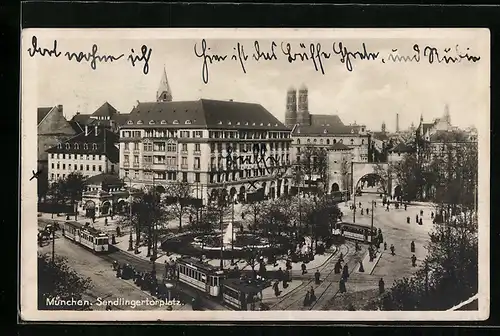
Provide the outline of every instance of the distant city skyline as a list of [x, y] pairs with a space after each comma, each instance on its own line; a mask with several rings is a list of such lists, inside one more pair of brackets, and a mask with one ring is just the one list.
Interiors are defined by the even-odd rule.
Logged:
[[[142, 74], [142, 62], [133, 68], [128, 62], [98, 63], [95, 71], [86, 62], [79, 63], [61, 58], [38, 57], [38, 106], [45, 107], [61, 104], [68, 119], [77, 113], [90, 114], [107, 101], [121, 113], [129, 113], [137, 102], [156, 101], [155, 97], [164, 69], [166, 70], [174, 101], [206, 99], [243, 101], [261, 104], [284, 123], [287, 88], [305, 85], [309, 88], [309, 109], [311, 114], [337, 114], [345, 124], [355, 123], [366, 125], [369, 130], [378, 131], [384, 121], [388, 132], [396, 131], [396, 114], [399, 113], [399, 130], [406, 130], [412, 123], [417, 127], [422, 113], [424, 122], [429, 122], [443, 115], [446, 103], [449, 107], [452, 124], [462, 128], [478, 125], [479, 110], [483, 105], [489, 89], [479, 77], [480, 70], [477, 64], [468, 63], [463, 65], [397, 64], [388, 66], [353, 59], [354, 70], [350, 73], [338, 59], [324, 61], [325, 75], [315, 71], [311, 61], [289, 64], [283, 56], [275, 61], [247, 62], [245, 75], [236, 61], [210, 64], [210, 82], [204, 85], [201, 77], [202, 61], [193, 51], [196, 42], [199, 49], [201, 39], [153, 40], [113, 39], [66, 38], [60, 37], [58, 41], [58, 47], [62, 50], [89, 52], [93, 43], [99, 45], [99, 54], [104, 55], [126, 53], [132, 48], [139, 49], [143, 43], [152, 49], [148, 75]], [[391, 39], [378, 40], [366, 39], [370, 50], [383, 52], [397, 47], [410, 53], [412, 44], [419, 40]], [[237, 40], [206, 40], [213, 53], [231, 53]], [[474, 50], [478, 48], [475, 40], [470, 39], [455, 41]], [[450, 45], [448, 40], [425, 40], [426, 45], [432, 43], [443, 48]], [[357, 49], [364, 40], [349, 39], [343, 42]], [[253, 51], [253, 40], [241, 40], [244, 46], [250, 55]], [[261, 49], [268, 50], [272, 40], [260, 39]], [[45, 38], [38, 43], [44, 47], [51, 47], [52, 38]], [[331, 44], [331, 40], [319, 40], [324, 45]]]

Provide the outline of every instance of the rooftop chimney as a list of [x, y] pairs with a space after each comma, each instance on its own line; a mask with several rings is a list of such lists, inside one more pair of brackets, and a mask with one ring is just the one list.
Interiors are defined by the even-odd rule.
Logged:
[[87, 136], [89, 134], [88, 129], [88, 125], [85, 125], [85, 136]]
[[97, 125], [93, 128], [95, 128], [95, 136], [99, 135], [98, 134], [98, 126]]
[[60, 113], [61, 112], [62, 114], [63, 110], [63, 105], [57, 105], [57, 107]]

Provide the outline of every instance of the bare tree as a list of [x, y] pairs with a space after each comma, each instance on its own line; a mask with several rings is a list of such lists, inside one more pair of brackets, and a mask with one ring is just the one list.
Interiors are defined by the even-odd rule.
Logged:
[[182, 221], [183, 217], [187, 212], [190, 205], [190, 201], [192, 197], [192, 189], [191, 185], [187, 182], [176, 182], [169, 185], [166, 190], [166, 199], [167, 203], [172, 205], [171, 209], [173, 210], [174, 214], [179, 220], [179, 232], [182, 232]]

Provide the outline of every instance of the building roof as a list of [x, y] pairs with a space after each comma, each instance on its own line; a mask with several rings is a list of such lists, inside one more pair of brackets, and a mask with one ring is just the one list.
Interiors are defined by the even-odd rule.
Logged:
[[436, 122], [432, 122], [434, 123], [421, 123], [418, 128], [418, 129], [422, 131], [422, 134], [424, 134], [431, 128], [435, 126]]
[[294, 128], [293, 133], [294, 136], [328, 136], [339, 135], [354, 134], [358, 134], [360, 130], [360, 126], [349, 126], [337, 124], [331, 124], [328, 126], [316, 126], [298, 125]]
[[109, 120], [101, 120], [94, 118], [96, 117], [95, 113], [91, 115], [87, 114], [78, 114], [74, 115], [70, 121], [70, 123], [72, 126], [78, 133], [84, 131], [85, 125], [91, 126], [98, 125], [109, 127], [111, 127], [114, 122], [117, 126], [121, 126], [125, 125], [129, 118], [129, 114], [122, 114], [118, 112], [112, 115], [111, 115]]
[[396, 146], [389, 150], [389, 152], [400, 153], [409, 153], [413, 151], [413, 148], [410, 146], [402, 142], [401, 142], [396, 145]]
[[131, 111], [126, 127], [129, 128], [137, 128], [158, 127], [158, 125], [162, 125], [170, 127], [187, 128], [208, 128], [231, 129], [252, 129], [275, 130], [288, 130], [288, 128], [266, 109], [260, 104], [240, 102], [201, 99], [196, 101], [160, 102], [141, 102]]
[[92, 176], [85, 180], [86, 185], [99, 185], [103, 184], [112, 185], [122, 185], [125, 183], [116, 175], [103, 173], [98, 175]]
[[468, 141], [468, 136], [465, 132], [457, 130], [448, 130], [450, 131], [439, 130], [430, 136], [430, 141], [433, 142], [464, 142]]
[[106, 102], [98, 108], [92, 115], [93, 116], [107, 116], [112, 117], [115, 113], [116, 115], [117, 111], [112, 105], [107, 102]]
[[339, 116], [337, 115], [325, 115], [311, 114], [310, 117], [311, 121], [311, 125], [316, 126], [341, 125], [344, 125]]
[[[118, 141], [118, 135], [105, 128], [94, 127], [96, 128], [89, 128], [89, 133], [82, 132], [66, 141], [47, 150], [47, 153], [85, 154], [96, 155], [105, 155], [112, 163], [118, 163], [119, 157], [119, 150], [115, 145]], [[97, 128], [97, 134], [95, 133]]]
[[343, 143], [338, 142], [328, 146], [327, 149], [340, 150], [350, 150], [350, 146], [349, 148], [348, 146], [343, 144]]
[[378, 140], [383, 141], [388, 141], [389, 139], [389, 137], [386, 132], [372, 132], [372, 137]]
[[37, 109], [37, 125], [40, 124], [40, 123], [45, 117], [54, 107], [41, 107]]

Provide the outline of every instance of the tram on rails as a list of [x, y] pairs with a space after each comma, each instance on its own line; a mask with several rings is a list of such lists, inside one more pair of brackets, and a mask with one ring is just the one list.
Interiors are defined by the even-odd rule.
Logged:
[[76, 222], [65, 222], [63, 225], [63, 236], [73, 241], [78, 244], [83, 246], [93, 251], [93, 252], [100, 253], [109, 251], [109, 239], [108, 235], [87, 225]]
[[332, 199], [338, 203], [344, 202], [350, 200], [350, 193], [347, 191], [336, 191], [331, 193], [331, 197], [334, 198]]
[[236, 310], [250, 310], [255, 308], [255, 304], [258, 300], [258, 294], [270, 284], [263, 280], [245, 280], [228, 278], [228, 274], [214, 266], [208, 264], [191, 257], [182, 257], [176, 260], [178, 280], [186, 285], [191, 287], [199, 291], [205, 295], [215, 300], [218, 300]]
[[376, 227], [372, 227], [368, 225], [349, 223], [346, 222], [336, 223], [334, 229], [332, 233], [335, 236], [341, 237], [345, 239], [350, 239], [367, 243], [371, 243], [377, 236], [378, 232]]

